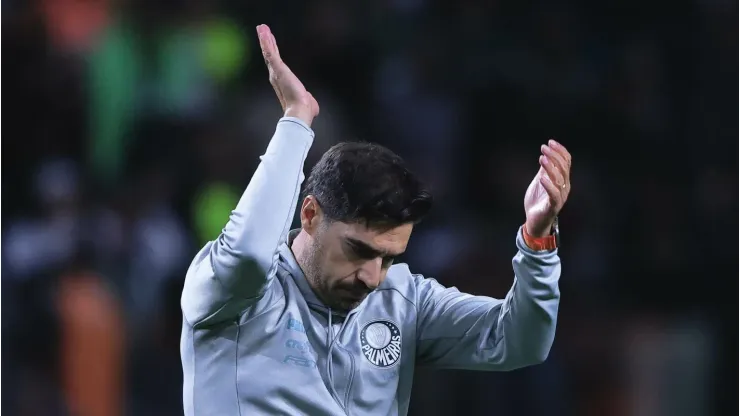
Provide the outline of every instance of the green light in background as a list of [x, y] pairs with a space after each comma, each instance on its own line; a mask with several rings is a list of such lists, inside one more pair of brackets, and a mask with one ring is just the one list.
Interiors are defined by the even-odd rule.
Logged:
[[203, 65], [207, 73], [214, 79], [221, 82], [234, 78], [245, 66], [249, 60], [251, 51], [249, 45], [245, 40], [244, 34], [237, 25], [227, 19], [220, 19], [209, 22], [204, 29], [203, 38]]
[[240, 195], [234, 188], [228, 185], [220, 183], [213, 183], [206, 186], [197, 196], [194, 203], [193, 216], [195, 228], [199, 242], [203, 243], [214, 240], [218, 237], [228, 220], [231, 212], [236, 206]]

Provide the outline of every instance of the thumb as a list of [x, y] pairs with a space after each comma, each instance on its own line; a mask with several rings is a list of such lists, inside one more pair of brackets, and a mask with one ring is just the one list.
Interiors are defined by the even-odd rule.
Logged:
[[546, 176], [546, 172], [544, 168], [545, 167], [540, 166], [540, 167], [536, 175], [536, 177], [540, 178], [541, 177]]

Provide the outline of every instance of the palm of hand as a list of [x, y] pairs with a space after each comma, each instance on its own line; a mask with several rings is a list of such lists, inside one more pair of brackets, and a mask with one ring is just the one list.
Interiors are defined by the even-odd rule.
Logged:
[[265, 25], [257, 26], [257, 31], [263, 56], [269, 72], [269, 80], [286, 115], [297, 116], [308, 123], [319, 114], [319, 105], [313, 96], [308, 92], [303, 84], [282, 59], [275, 39], [269, 27]]
[[524, 203], [525, 213], [528, 221], [539, 224], [547, 221], [549, 217], [554, 217], [553, 213], [554, 209], [549, 196], [541, 181], [541, 177], [548, 174], [541, 167], [539, 171], [528, 187], [524, 199]]
[[553, 221], [557, 213], [549, 195], [542, 182], [542, 176], [548, 174], [541, 167], [540, 170], [529, 185], [527, 191], [524, 195], [524, 211], [527, 216], [527, 222], [531, 224], [547, 224]]
[[295, 105], [299, 105], [307, 107], [311, 109], [314, 116], [318, 114], [319, 105], [313, 96], [308, 92], [303, 84], [281, 60], [278, 64], [274, 65], [273, 73], [275, 89], [284, 111]]
[[558, 214], [567, 200], [570, 190], [570, 179], [571, 155], [563, 146], [551, 139], [548, 145], [541, 146], [540, 169], [529, 186], [525, 194], [524, 205], [526, 216], [526, 229], [530, 234], [538, 237], [547, 235]]

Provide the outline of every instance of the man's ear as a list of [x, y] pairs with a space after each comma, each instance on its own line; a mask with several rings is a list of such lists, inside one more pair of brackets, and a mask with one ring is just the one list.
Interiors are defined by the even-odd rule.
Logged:
[[304, 199], [301, 206], [300, 214], [301, 228], [311, 236], [317, 230], [323, 219], [323, 213], [315, 197], [311, 195], [307, 195]]

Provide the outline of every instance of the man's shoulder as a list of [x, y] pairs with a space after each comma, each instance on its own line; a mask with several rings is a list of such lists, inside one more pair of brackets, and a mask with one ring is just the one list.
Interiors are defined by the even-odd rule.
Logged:
[[408, 325], [415, 325], [417, 305], [417, 295], [416, 282], [419, 277], [413, 274], [406, 264], [396, 264], [389, 268], [385, 279], [378, 288], [371, 293], [364, 301], [361, 310], [359, 319], [364, 322], [386, 321], [398, 326], [401, 330]]
[[404, 263], [400, 263], [392, 266], [388, 270], [386, 278], [377, 290], [380, 291], [393, 291], [413, 302], [416, 298], [416, 294], [418, 281], [422, 277], [411, 272], [411, 271], [408, 265]]

